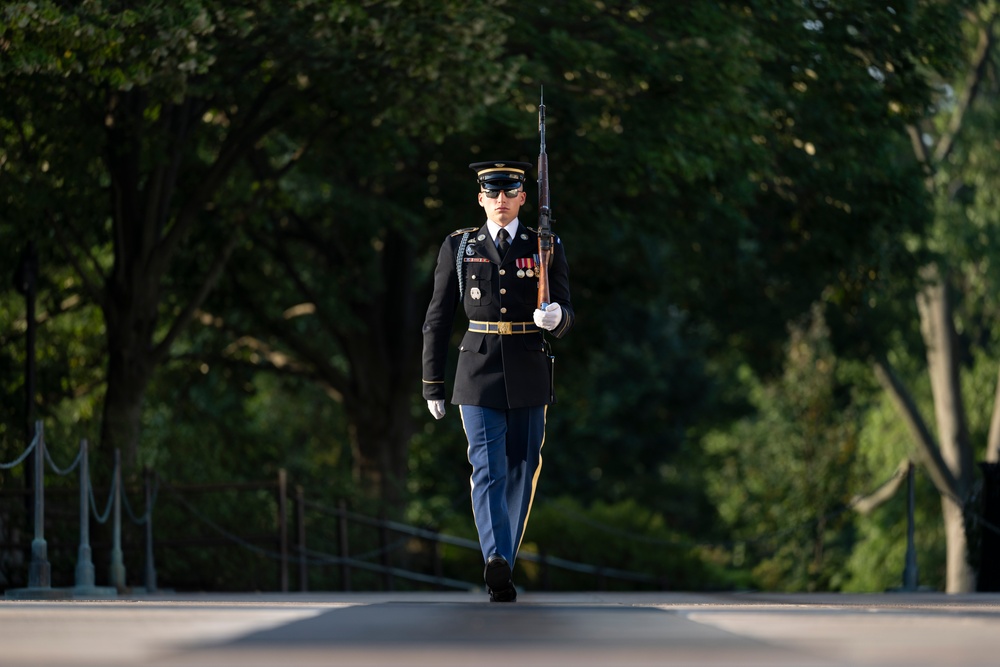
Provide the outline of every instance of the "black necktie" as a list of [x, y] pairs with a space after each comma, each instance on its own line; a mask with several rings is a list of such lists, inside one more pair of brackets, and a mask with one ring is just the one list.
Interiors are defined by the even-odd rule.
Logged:
[[497, 236], [499, 253], [501, 258], [504, 257], [509, 247], [509, 243], [508, 239], [509, 235], [505, 229], [501, 228], [498, 232]]

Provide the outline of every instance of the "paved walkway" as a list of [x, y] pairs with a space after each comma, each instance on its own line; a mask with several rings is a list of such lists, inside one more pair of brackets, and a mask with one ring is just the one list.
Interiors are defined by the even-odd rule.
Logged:
[[941, 594], [823, 595], [774, 594], [594, 593], [545, 594], [525, 592], [515, 604], [491, 604], [479, 593], [167, 595], [106, 600], [34, 601], [0, 600], [0, 667], [260, 667], [405, 665], [443, 667], [499, 664], [520, 667], [676, 665], [797, 667], [864, 666], [990, 666], [1000, 663], [1000, 594], [948, 595]]

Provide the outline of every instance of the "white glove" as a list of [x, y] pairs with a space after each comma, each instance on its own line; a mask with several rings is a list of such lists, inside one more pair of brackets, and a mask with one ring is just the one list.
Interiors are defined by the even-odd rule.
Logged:
[[548, 331], [551, 331], [557, 327], [561, 321], [562, 317], [562, 311], [561, 306], [557, 303], [550, 303], [544, 311], [540, 309], [536, 309], [533, 314], [534, 323], [539, 327]]
[[445, 400], [428, 400], [427, 402], [428, 410], [435, 419], [440, 420], [445, 414]]

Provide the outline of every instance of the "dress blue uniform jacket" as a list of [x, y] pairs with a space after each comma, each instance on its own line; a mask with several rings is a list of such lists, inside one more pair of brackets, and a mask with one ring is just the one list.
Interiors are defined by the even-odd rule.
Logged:
[[[502, 261], [486, 226], [455, 231], [444, 240], [438, 256], [433, 292], [423, 327], [423, 397], [427, 400], [446, 399], [445, 373], [448, 350], [458, 303], [462, 303], [469, 321], [528, 323], [533, 326], [533, 313], [536, 308], [538, 282], [536, 277], [528, 277], [526, 268], [534, 267], [538, 252], [538, 232], [521, 223]], [[503, 409], [548, 405], [552, 400], [550, 362], [543, 339], [542, 330], [506, 335], [466, 331], [460, 346], [452, 403]], [[549, 270], [550, 299], [561, 306], [563, 315], [559, 325], [550, 334], [562, 338], [572, 327], [574, 315], [570, 297], [568, 267], [563, 246], [557, 236], [553, 241], [552, 261]], [[462, 238], [468, 232], [467, 245], [461, 257], [457, 257]], [[458, 270], [463, 272], [461, 299]]]

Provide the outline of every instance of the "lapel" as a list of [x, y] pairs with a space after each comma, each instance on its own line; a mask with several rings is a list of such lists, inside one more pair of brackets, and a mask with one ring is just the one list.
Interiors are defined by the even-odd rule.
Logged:
[[[516, 237], [511, 240], [511, 245], [506, 256], [506, 263], [512, 262], [522, 257], [531, 256], [535, 251], [536, 246], [532, 235], [523, 223], [520, 223]], [[521, 236], [527, 237], [526, 239]]]
[[[488, 226], [485, 223], [475, 235], [476, 243], [475, 249], [478, 255], [486, 257], [494, 264], [499, 265], [501, 262], [498, 251], [490, 234]], [[481, 241], [479, 237], [483, 237]]]

